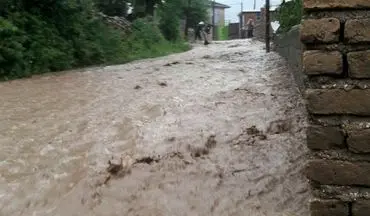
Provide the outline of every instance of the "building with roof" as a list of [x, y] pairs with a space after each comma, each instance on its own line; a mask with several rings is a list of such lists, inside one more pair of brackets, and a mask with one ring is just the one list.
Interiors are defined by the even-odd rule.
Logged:
[[[247, 10], [242, 12], [238, 14], [241, 26], [243, 26], [247, 23], [249, 19], [251, 19], [256, 23], [260, 22], [260, 21], [264, 20], [266, 11], [267, 10], [263, 7], [259, 9], [261, 10]], [[276, 20], [277, 7], [271, 7], [270, 10], [270, 20], [272, 21]]]
[[[241, 38], [245, 38], [245, 34], [246, 32], [242, 29], [245, 29], [246, 25], [247, 24], [249, 19], [252, 19], [254, 22], [254, 34], [253, 32], [254, 37], [259, 38], [261, 39], [265, 37], [265, 27], [266, 29], [265, 20], [266, 10], [263, 6], [260, 10], [252, 10], [244, 11], [238, 14], [239, 18], [239, 33], [240, 33], [239, 37]], [[272, 22], [276, 20], [277, 14], [278, 11], [276, 6], [272, 6], [271, 8], [270, 6], [270, 21]], [[270, 33], [272, 36], [273, 28], [272, 30], [271, 28]]]
[[224, 26], [225, 24], [225, 9], [231, 8], [230, 7], [230, 6], [216, 2], [211, 2], [211, 6], [209, 9], [209, 15], [210, 19], [209, 22], [212, 23], [213, 19], [213, 6], [214, 8], [215, 14], [215, 18], [214, 18], [216, 27], [217, 26]]
[[213, 22], [213, 12], [214, 14], [214, 23], [215, 27], [213, 29], [211, 33], [210, 38], [216, 39], [220, 37], [221, 36], [217, 33], [220, 29], [225, 27], [225, 9], [231, 8], [230, 7], [230, 6], [216, 2], [217, 1], [210, 1], [210, 6], [208, 10], [209, 18], [208, 23], [212, 24]]

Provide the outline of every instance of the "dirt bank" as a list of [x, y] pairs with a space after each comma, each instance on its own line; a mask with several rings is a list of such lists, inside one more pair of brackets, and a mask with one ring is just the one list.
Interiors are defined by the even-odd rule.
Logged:
[[[81, 215], [111, 216], [116, 215], [164, 216], [249, 215], [308, 215], [306, 203], [309, 196], [307, 184], [301, 172], [307, 153], [304, 142], [304, 128], [306, 124], [306, 115], [302, 101], [283, 60], [275, 53], [266, 54], [261, 42], [235, 40], [213, 44], [208, 47], [198, 46], [189, 52], [156, 59], [139, 61], [124, 65], [90, 69], [79, 72], [63, 73], [4, 83], [0, 83], [0, 143], [0, 215], [68, 216]], [[106, 169], [111, 158], [114, 164], [123, 157], [123, 164], [117, 175], [108, 176]]]

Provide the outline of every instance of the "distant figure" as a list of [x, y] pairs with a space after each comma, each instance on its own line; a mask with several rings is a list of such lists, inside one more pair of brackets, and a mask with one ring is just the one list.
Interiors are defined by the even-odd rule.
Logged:
[[206, 24], [203, 21], [199, 22], [196, 28], [195, 35], [195, 40], [201, 39], [200, 40], [204, 39], [204, 45], [208, 45], [209, 44], [208, 39], [208, 34], [210, 34], [210, 32], [212, 25], [208, 24]]
[[254, 25], [254, 21], [251, 19], [249, 19], [246, 26], [247, 28], [247, 38], [252, 38], [253, 36]]
[[202, 40], [201, 32], [204, 25], [204, 22], [199, 22], [195, 29], [195, 40]]

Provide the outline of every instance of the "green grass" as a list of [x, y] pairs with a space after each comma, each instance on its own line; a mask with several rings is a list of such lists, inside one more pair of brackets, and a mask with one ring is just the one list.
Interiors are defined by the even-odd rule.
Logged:
[[190, 50], [191, 48], [189, 44], [182, 42], [173, 43], [171, 42], [163, 42], [165, 43], [155, 44], [149, 48], [151, 49], [138, 50], [130, 55], [122, 62], [121, 63], [142, 59], [152, 58], [166, 56], [172, 54], [184, 52]]

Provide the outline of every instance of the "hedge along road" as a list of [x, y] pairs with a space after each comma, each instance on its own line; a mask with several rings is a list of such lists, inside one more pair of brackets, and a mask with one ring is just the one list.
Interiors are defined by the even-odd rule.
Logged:
[[[308, 185], [301, 171], [307, 157], [304, 141], [304, 129], [307, 120], [303, 102], [283, 60], [275, 53], [265, 54], [262, 43], [250, 40], [235, 40], [215, 43], [207, 47], [199, 46], [188, 52], [155, 59], [138, 61], [128, 64], [52, 74], [26, 79], [0, 83], [0, 144], [0, 215], [38, 216], [43, 215], [61, 216], [88, 215], [106, 216], [121, 215], [170, 216], [241, 215], [308, 215], [307, 203], [309, 198]], [[110, 173], [106, 170], [109, 159], [112, 163]], [[114, 166], [122, 158], [122, 165]]]

